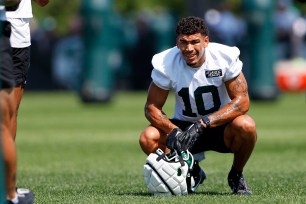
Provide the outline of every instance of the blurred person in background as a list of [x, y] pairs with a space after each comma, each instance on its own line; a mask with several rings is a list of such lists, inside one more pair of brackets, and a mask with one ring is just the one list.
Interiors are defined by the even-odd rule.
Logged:
[[78, 91], [80, 90], [81, 73], [82, 69], [84, 52], [84, 47], [82, 39], [82, 34], [83, 24], [81, 16], [77, 15], [71, 18], [68, 25], [68, 34], [64, 37], [58, 40], [54, 45], [54, 49], [52, 55], [52, 75], [55, 82], [58, 87], [56, 88]]
[[5, 188], [6, 194], [7, 204], [32, 204], [34, 201], [34, 197], [33, 193], [26, 189], [16, 188], [16, 180], [17, 164], [16, 147], [11, 126], [11, 122], [13, 114], [14, 104], [13, 98], [11, 96], [15, 82], [13, 72], [12, 48], [10, 44], [11, 28], [11, 24], [7, 20], [6, 15], [6, 11], [13, 11], [17, 9], [21, 0], [1, 0], [0, 9], [0, 20], [1, 24], [0, 43], [0, 57], [1, 61], [0, 66], [0, 114], [1, 125], [0, 130], [2, 149], [4, 162], [5, 176]]
[[241, 44], [242, 38], [246, 35], [247, 31], [247, 25], [245, 21], [234, 13], [230, 8], [229, 2], [222, 2], [217, 4], [215, 8], [209, 9], [204, 15], [204, 17], [211, 34], [212, 41], [230, 46], [239, 46]]
[[132, 69], [131, 73], [138, 73], [136, 74], [131, 74], [131, 85], [133, 90], [145, 90], [150, 83], [150, 70], [145, 67], [150, 67], [150, 63], [151, 57], [154, 54], [156, 41], [156, 37], [153, 32], [150, 26], [150, 19], [146, 18], [144, 15], [140, 15], [136, 20], [137, 41], [133, 47], [128, 54], [130, 61]]
[[299, 26], [295, 30], [294, 27], [295, 23], [299, 23], [301, 20], [301, 14], [299, 10], [293, 6], [293, 0], [277, 0], [276, 5], [276, 9], [274, 13], [274, 20], [276, 35], [277, 48], [276, 51], [278, 59], [291, 59], [296, 57], [301, 56], [302, 52], [300, 46], [304, 45], [303, 44], [304, 35], [299, 35], [298, 30], [303, 30], [303, 26]]
[[31, 33], [31, 54], [30, 59], [31, 65], [28, 73], [27, 80], [29, 82], [26, 86], [27, 90], [50, 90], [56, 88], [55, 84], [54, 79], [52, 75], [52, 70], [54, 50], [55, 47], [59, 38], [58, 37], [57, 22], [55, 18], [51, 16], [48, 16], [42, 19], [38, 19], [34, 16], [30, 23]]
[[[147, 99], [144, 110], [146, 118], [151, 124], [141, 133], [139, 142], [142, 149], [147, 155], [154, 152], [159, 148], [167, 153], [171, 150], [182, 151], [189, 150], [194, 156], [195, 163], [192, 171], [195, 183], [189, 190], [192, 194], [207, 176], [200, 167], [199, 162], [204, 159], [200, 157], [201, 153], [211, 150], [223, 153], [233, 153], [234, 157], [231, 169], [228, 174], [228, 184], [235, 195], [248, 195], [252, 194], [243, 177], [243, 170], [252, 152], [256, 142], [257, 136], [255, 122], [250, 116], [246, 115], [250, 105], [247, 84], [242, 69], [242, 63], [239, 58], [240, 52], [237, 47], [231, 47], [221, 44], [209, 42], [209, 32], [204, 20], [192, 16], [181, 19], [176, 28], [176, 46], [154, 55], [152, 61], [153, 69], [151, 74], [152, 82], [149, 88]], [[162, 109], [168, 97], [170, 90], [174, 92], [176, 101], [173, 119], [169, 119]]]

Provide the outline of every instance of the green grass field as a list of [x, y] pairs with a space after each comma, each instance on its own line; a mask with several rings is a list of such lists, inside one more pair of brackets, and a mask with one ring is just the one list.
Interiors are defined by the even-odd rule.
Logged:
[[[146, 157], [142, 152], [138, 144], [139, 134], [148, 123], [143, 114], [143, 108], [146, 98], [145, 92], [135, 93], [120, 92], [115, 95], [111, 104], [83, 104], [77, 95], [67, 92], [36, 93], [27, 91], [20, 108], [17, 140], [18, 154], [18, 186], [32, 189], [36, 196], [36, 204], [42, 204], [57, 203], [61, 204], [132, 203], [251, 203], [306, 203], [306, 94], [283, 94], [277, 102], [258, 102], [252, 101], [249, 113], [256, 121], [258, 132], [258, 142], [253, 154], [245, 170], [244, 175], [253, 192], [253, 196], [235, 196], [230, 194], [230, 190], [227, 184], [227, 174], [231, 165], [232, 155], [213, 152], [207, 152], [207, 158], [201, 165], [207, 174], [207, 179], [194, 195], [179, 197], [151, 197], [145, 185], [143, 177], [143, 167]], [[166, 113], [171, 117], [173, 97], [171, 96], [165, 108]]]

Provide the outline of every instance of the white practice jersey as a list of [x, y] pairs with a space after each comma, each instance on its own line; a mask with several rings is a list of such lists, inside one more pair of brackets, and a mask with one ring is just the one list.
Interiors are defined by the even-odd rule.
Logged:
[[17, 48], [22, 48], [27, 47], [31, 45], [30, 26], [30, 24], [29, 26], [30, 20], [33, 16], [32, 11], [32, 5], [31, 0], [21, 0], [21, 1], [17, 10], [15, 11], [7, 11], [6, 14], [8, 21], [10, 21], [11, 25], [12, 31], [10, 39], [12, 47]]
[[205, 50], [206, 59], [204, 64], [198, 68], [193, 68], [187, 65], [181, 54], [180, 50], [176, 47], [164, 51], [153, 56], [152, 62], [153, 68], [151, 76], [154, 83], [159, 87], [166, 90], [174, 90], [176, 101], [173, 118], [186, 121], [193, 121], [197, 120], [205, 115], [208, 115], [218, 110], [230, 101], [225, 85], [225, 82], [238, 76], [242, 69], [242, 63], [239, 58], [240, 52], [237, 47], [231, 47], [216, 43], [209, 43], [207, 48]]

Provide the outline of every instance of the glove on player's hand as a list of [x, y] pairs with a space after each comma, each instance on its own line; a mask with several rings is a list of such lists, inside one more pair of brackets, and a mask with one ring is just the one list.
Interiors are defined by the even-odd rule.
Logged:
[[182, 130], [178, 128], [174, 129], [169, 135], [166, 141], [166, 143], [167, 147], [173, 150], [176, 150], [180, 152], [183, 151], [185, 151], [193, 147], [195, 143], [196, 142], [203, 131], [204, 127], [199, 121], [196, 121], [196, 122], [189, 126], [186, 130], [187, 131], [182, 132]]
[[198, 139], [202, 133], [204, 129], [204, 127], [198, 120], [191, 125], [184, 131], [182, 136], [179, 139], [181, 146], [182, 150], [187, 150], [193, 147], [195, 143]]
[[180, 141], [179, 138], [182, 137], [183, 132], [180, 128], [176, 128], [172, 130], [166, 140], [166, 145], [169, 149], [173, 150], [177, 150], [179, 152], [183, 151], [181, 147], [181, 145], [179, 141]]

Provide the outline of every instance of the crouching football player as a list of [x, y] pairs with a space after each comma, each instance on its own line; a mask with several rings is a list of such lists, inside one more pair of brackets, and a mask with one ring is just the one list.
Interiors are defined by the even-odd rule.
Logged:
[[[173, 150], [183, 151], [187, 149], [194, 154], [212, 150], [221, 153], [233, 153], [233, 165], [229, 167], [228, 184], [234, 194], [250, 195], [251, 191], [247, 186], [243, 176], [243, 170], [254, 148], [257, 137], [255, 122], [250, 116], [246, 115], [250, 105], [247, 84], [242, 70], [243, 64], [239, 58], [240, 52], [238, 48], [215, 43], [209, 42], [209, 31], [203, 20], [197, 17], [191, 17], [182, 18], [176, 26], [176, 46], [154, 55], [152, 61], [153, 68], [151, 76], [152, 82], [148, 90], [147, 100], [145, 106], [145, 116], [151, 124], [141, 133], [139, 142], [143, 151], [148, 155], [159, 148], [166, 152]], [[170, 90], [174, 92], [175, 96], [174, 115], [170, 120], [163, 111], [163, 107], [166, 102]], [[193, 174], [195, 182], [191, 189], [193, 193], [206, 176], [196, 161]], [[195, 155], [195, 160], [201, 161]]]

